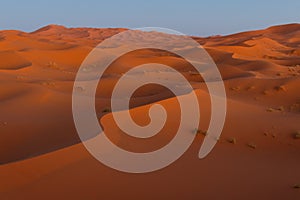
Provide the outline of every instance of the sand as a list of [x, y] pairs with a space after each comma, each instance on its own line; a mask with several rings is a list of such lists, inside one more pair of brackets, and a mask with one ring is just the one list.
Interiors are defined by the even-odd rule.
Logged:
[[[197, 157], [204, 135], [198, 133], [192, 145], [182, 157], [171, 165], [158, 171], [146, 174], [129, 174], [110, 169], [93, 158], [81, 144], [75, 128], [72, 116], [72, 89], [77, 70], [88, 53], [101, 41], [126, 29], [66, 28], [62, 26], [50, 25], [31, 33], [16, 31], [0, 31], [0, 138], [0, 199], [164, 199], [299, 199], [300, 190], [292, 187], [300, 182], [300, 140], [293, 137], [300, 128], [299, 120], [300, 108], [300, 24], [288, 24], [265, 29], [229, 35], [204, 38], [194, 37], [208, 52], [217, 64], [225, 84], [228, 98], [228, 111], [224, 129], [220, 139], [212, 152], [206, 158], [201, 160]], [[143, 140], [130, 138], [115, 126], [111, 113], [102, 112], [110, 105], [109, 100], [113, 87], [121, 74], [132, 66], [150, 62], [159, 62], [170, 65], [181, 72], [190, 80], [201, 103], [201, 122], [198, 128], [206, 131], [209, 122], [210, 114], [210, 102], [206, 87], [201, 77], [189, 72], [190, 66], [181, 59], [172, 55], [150, 50], [131, 52], [117, 61], [106, 73], [107, 77], [103, 81], [103, 85], [97, 92], [96, 105], [99, 121], [111, 140], [122, 148], [138, 152], [145, 152], [160, 148], [174, 137], [180, 115], [176, 98], [164, 88], [153, 85], [142, 87], [136, 92], [131, 100], [131, 114], [137, 123], [145, 124], [150, 120], [145, 114], [153, 102], [165, 105], [169, 115], [168, 122], [159, 134], [152, 138]]]

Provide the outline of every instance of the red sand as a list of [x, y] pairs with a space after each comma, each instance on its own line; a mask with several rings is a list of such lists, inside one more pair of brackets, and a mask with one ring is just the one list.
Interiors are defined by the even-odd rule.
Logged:
[[[190, 148], [180, 159], [168, 167], [152, 173], [144, 174], [127, 174], [113, 170], [96, 161], [85, 149], [77, 136], [72, 117], [71, 100], [73, 83], [77, 70], [85, 57], [100, 41], [126, 29], [90, 29], [80, 28], [68, 29], [62, 26], [50, 25], [32, 33], [26, 33], [18, 31], [0, 31], [0, 138], [0, 199], [162, 199], [300, 199], [300, 190], [292, 188], [296, 184], [300, 184], [300, 139], [296, 139], [292, 136], [300, 129], [299, 119], [300, 109], [300, 24], [291, 24], [231, 35], [205, 38], [194, 38], [205, 47], [218, 66], [224, 80], [228, 97], [228, 111], [224, 129], [219, 142], [206, 159], [199, 160], [197, 155], [204, 136], [199, 134]], [[109, 105], [109, 96], [116, 79], [107, 78], [101, 91], [97, 93], [97, 104], [102, 103], [97, 109], [102, 126], [113, 141], [123, 148], [138, 151], [147, 151], [161, 147], [170, 140], [175, 128], [173, 123], [167, 123], [162, 132], [151, 140], [124, 142], [129, 139], [115, 127], [111, 114], [104, 115], [101, 111]], [[166, 106], [171, 121], [176, 121], [179, 116], [176, 99], [160, 87], [148, 86], [139, 89], [131, 101], [131, 114], [138, 123], [144, 124], [149, 119], [145, 117], [151, 102], [158, 102]], [[127, 66], [150, 62], [155, 60], [169, 65], [183, 72], [189, 67], [180, 59], [171, 55], [160, 57], [141, 58], [142, 50], [121, 58], [107, 73], [121, 74]], [[205, 131], [209, 122], [210, 103], [205, 84], [201, 82], [201, 78], [185, 74], [191, 80], [201, 102], [202, 116], [200, 128]], [[256, 148], [252, 148], [247, 144], [253, 144]], [[158, 53], [149, 51], [148, 55]], [[236, 144], [229, 143], [234, 139]]]

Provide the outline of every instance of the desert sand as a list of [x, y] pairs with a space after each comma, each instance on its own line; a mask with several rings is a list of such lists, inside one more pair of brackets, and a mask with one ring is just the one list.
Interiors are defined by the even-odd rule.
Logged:
[[[127, 29], [66, 28], [62, 26], [50, 25], [30, 33], [12, 30], [0, 31], [0, 199], [154, 199], [300, 199], [300, 189], [296, 189], [300, 182], [300, 136], [296, 134], [300, 129], [300, 24], [288, 24], [225, 36], [192, 37], [204, 47], [216, 63], [223, 78], [228, 99], [227, 117], [221, 137], [214, 149], [205, 159], [199, 159], [197, 155], [205, 135], [197, 134], [193, 144], [181, 158], [166, 168], [148, 174], [129, 174], [110, 169], [92, 157], [81, 143], [75, 128], [72, 115], [72, 95], [73, 83], [78, 69], [86, 56], [99, 42]], [[136, 91], [131, 100], [131, 115], [138, 124], [147, 124], [149, 120], [147, 115], [149, 106], [154, 102], [164, 105], [168, 113], [168, 121], [160, 133], [153, 138], [144, 140], [130, 138], [117, 128], [110, 113], [103, 111], [110, 107], [109, 99], [114, 85], [118, 76], [131, 66], [151, 62], [160, 62], [173, 67], [184, 74], [191, 82], [201, 104], [201, 119], [199, 130], [206, 130], [210, 120], [210, 103], [207, 89], [201, 77], [192, 73], [188, 65], [181, 59], [173, 55], [151, 50], [131, 53], [121, 58], [106, 72], [107, 76], [103, 81], [103, 86], [99, 88], [96, 97], [96, 108], [100, 123], [111, 140], [122, 148], [138, 152], [145, 152], [160, 148], [173, 138], [176, 128], [176, 122], [180, 117], [177, 100], [169, 91], [156, 85], [145, 86]]]

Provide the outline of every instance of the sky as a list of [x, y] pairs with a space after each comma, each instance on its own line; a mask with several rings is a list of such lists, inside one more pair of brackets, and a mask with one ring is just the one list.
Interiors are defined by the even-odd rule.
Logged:
[[10, 0], [1, 1], [0, 14], [0, 30], [15, 29], [30, 32], [49, 24], [56, 24], [63, 25], [67, 27], [122, 27], [126, 28], [159, 27], [173, 29], [185, 34], [199, 36], [220, 35], [224, 35], [243, 31], [261, 29], [274, 25], [290, 23], [300, 23], [300, 0], [250, 0], [246, 1], [242, 0], [225, 0], [221, 1], [213, 0], [206, 1], [196, 0], [150, 0], [146, 1], [140, 0], [109, 0], [105, 1], [97, 0], [53, 0], [49, 1], [41, 0], [28, 0], [24, 1]]

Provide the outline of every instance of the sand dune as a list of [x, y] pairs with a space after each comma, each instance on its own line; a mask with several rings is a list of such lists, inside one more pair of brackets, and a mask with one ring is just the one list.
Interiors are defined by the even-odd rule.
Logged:
[[[212, 153], [205, 159], [199, 160], [197, 156], [204, 135], [198, 134], [193, 144], [183, 156], [171, 166], [149, 174], [135, 175], [118, 172], [103, 165], [94, 159], [85, 149], [81, 143], [75, 129], [72, 114], [72, 89], [77, 70], [88, 53], [100, 42], [109, 37], [127, 29], [68, 28], [61, 26], [49, 25], [31, 33], [16, 31], [0, 31], [0, 165], [0, 199], [98, 199], [102, 198], [117, 199], [121, 197], [125, 199], [139, 198], [144, 199], [220, 199], [298, 199], [299, 191], [292, 186], [300, 183], [299, 166], [300, 143], [294, 136], [299, 129], [300, 95], [299, 91], [300, 79], [300, 24], [290, 24], [254, 31], [206, 38], [194, 37], [207, 51], [217, 64], [225, 84], [228, 98], [228, 111], [224, 129], [221, 137]], [[192, 83], [201, 104], [201, 122], [198, 128], [206, 131], [210, 117], [210, 102], [206, 87], [201, 76], [193, 73], [192, 68], [186, 61], [175, 55], [157, 50], [145, 49], [127, 54], [115, 61], [105, 73], [105, 77], [97, 90], [96, 107], [99, 121], [111, 140], [122, 148], [138, 152], [145, 152], [162, 147], [174, 137], [180, 115], [177, 101], [173, 94], [165, 88], [154, 85], [148, 85], [137, 90], [131, 100], [131, 115], [138, 124], [146, 124], [149, 120], [147, 113], [150, 106], [154, 102], [164, 105], [169, 115], [167, 124], [157, 136], [144, 140], [131, 138], [117, 128], [111, 114], [103, 111], [110, 107], [110, 97], [114, 86], [123, 73], [135, 66], [146, 63], [157, 62], [168, 65], [179, 71]]]
[[27, 67], [32, 65], [32, 63], [24, 58], [16, 52], [14, 51], [3, 51], [5, 52], [1, 52], [0, 55], [1, 62], [0, 69], [9, 70], [19, 69]]

